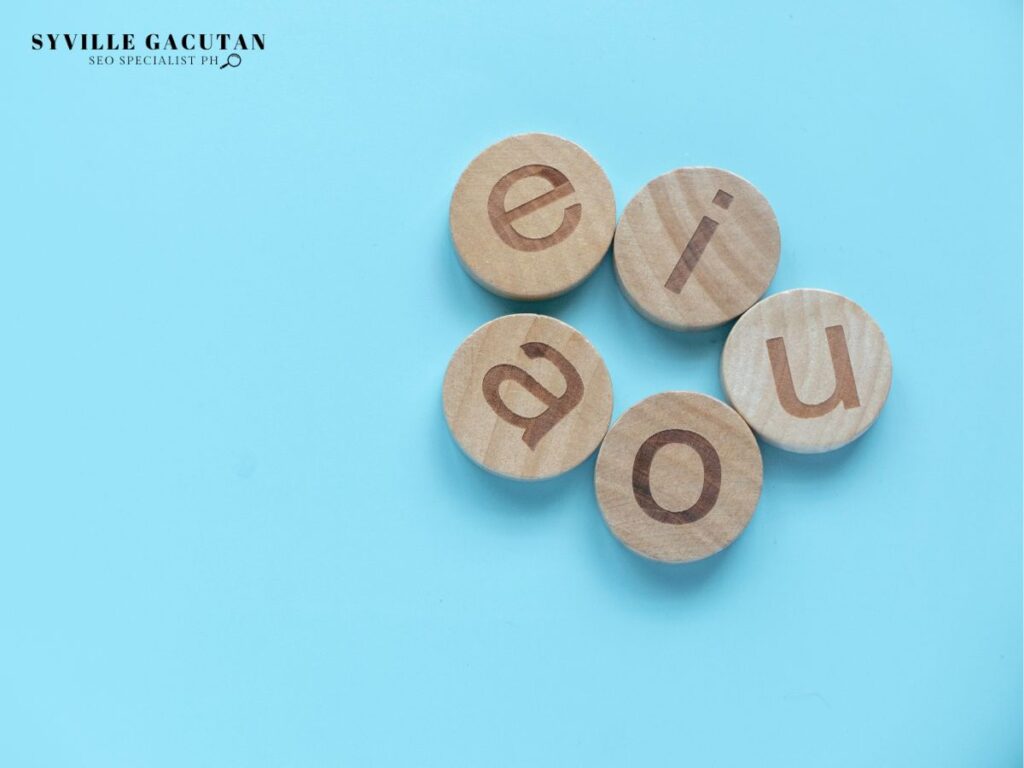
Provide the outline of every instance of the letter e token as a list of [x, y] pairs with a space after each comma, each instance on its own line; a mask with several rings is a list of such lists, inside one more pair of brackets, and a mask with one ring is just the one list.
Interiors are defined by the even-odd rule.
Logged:
[[510, 137], [486, 149], [470, 163], [460, 178], [453, 193], [450, 210], [450, 228], [455, 247], [464, 266], [476, 281], [499, 295], [522, 300], [546, 299], [561, 294], [578, 285], [595, 270], [610, 246], [615, 227], [615, 203], [611, 185], [597, 162], [579, 146], [559, 137], [536, 133]]

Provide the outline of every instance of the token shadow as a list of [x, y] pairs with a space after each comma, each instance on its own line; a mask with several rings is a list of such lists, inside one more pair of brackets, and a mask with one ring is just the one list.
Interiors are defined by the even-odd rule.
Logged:
[[649, 559], [633, 552], [615, 538], [600, 515], [596, 500], [593, 499], [594, 513], [592, 524], [588, 526], [587, 547], [593, 557], [596, 574], [610, 582], [613, 588], [631, 595], [639, 594], [657, 599], [676, 600], [706, 589], [723, 576], [742, 554], [743, 536], [730, 546], [706, 559], [690, 563], [665, 563]]
[[[536, 301], [523, 301], [497, 295], [473, 279], [459, 258], [446, 223], [439, 232], [437, 253], [439, 293], [446, 306], [453, 307], [471, 317], [476, 324], [466, 329], [466, 336], [478, 325], [481, 314], [490, 319], [506, 314], [533, 313], [560, 317], [567, 309], [581, 301], [591, 301], [587, 297], [594, 289], [593, 284], [598, 275], [593, 273], [579, 286], [557, 297]], [[610, 248], [596, 271], [601, 272], [607, 268], [610, 257]]]
[[773, 479], [778, 482], [817, 483], [848, 471], [870, 450], [874, 428], [851, 443], [836, 450], [822, 453], [800, 453], [786, 450], [767, 443], [759, 438], [758, 442], [762, 455], [764, 479], [766, 483]]
[[564, 509], [571, 506], [570, 499], [585, 494], [585, 486], [592, 483], [594, 456], [590, 457], [579, 466], [557, 477], [541, 480], [529, 481], [499, 476], [479, 466], [462, 451], [448, 430], [442, 411], [439, 407], [431, 423], [431, 440], [436, 471], [443, 476], [446, 485], [459, 489], [460, 496], [476, 500], [487, 500], [481, 505], [491, 512], [523, 518], [550, 513], [556, 509]]

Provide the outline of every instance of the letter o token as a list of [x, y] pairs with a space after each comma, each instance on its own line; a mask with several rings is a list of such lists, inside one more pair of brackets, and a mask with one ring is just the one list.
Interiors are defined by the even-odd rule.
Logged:
[[500, 475], [520, 479], [540, 479], [556, 476], [578, 466], [597, 448], [606, 433], [612, 412], [612, 389], [609, 375], [601, 356], [579, 330], [551, 317], [531, 313], [502, 316], [478, 328], [461, 344], [450, 361], [443, 384], [444, 413], [450, 430], [457, 443], [474, 462]]
[[674, 330], [697, 330], [718, 326], [740, 315], [764, 294], [776, 272], [780, 255], [780, 232], [771, 205], [752, 184], [730, 172], [714, 168], [696, 167], [675, 170], [651, 181], [629, 202], [620, 220], [614, 241], [614, 265], [622, 290], [636, 309], [651, 321]]
[[598, 163], [579, 146], [556, 136], [536, 133], [512, 136], [486, 149], [469, 164], [456, 185], [450, 205], [450, 227], [455, 247], [464, 266], [477, 282], [499, 295], [522, 300], [536, 300], [554, 297], [578, 285], [596, 269], [610, 245], [615, 228], [616, 207], [612, 187]]
[[855, 440], [876, 421], [886, 401], [892, 380], [892, 362], [886, 338], [876, 322], [858, 305], [840, 294], [814, 289], [795, 289], [776, 294], [753, 306], [733, 327], [724, 347], [721, 364], [721, 381], [730, 401], [752, 428], [768, 442], [796, 452], [813, 453], [834, 450]]
[[599, 452], [595, 474], [596, 494], [603, 516], [613, 534], [630, 550], [654, 560], [677, 563], [704, 559], [724, 549], [742, 533], [753, 515], [762, 487], [762, 458], [754, 435], [736, 412], [713, 397], [693, 392], [665, 392], [649, 397], [626, 411], [611, 428]]

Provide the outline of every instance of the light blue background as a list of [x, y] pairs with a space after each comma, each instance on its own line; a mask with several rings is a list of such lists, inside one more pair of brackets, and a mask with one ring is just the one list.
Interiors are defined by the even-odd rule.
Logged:
[[[124, 3], [26, 3], [2, 12], [3, 240], [0, 280], [0, 616], [0, 764], [7, 766], [611, 765], [1012, 766], [1021, 760], [1021, 10], [1017, 2], [826, 2], [406, 4]], [[564, 134], [590, 150], [609, 173], [621, 208], [649, 178], [683, 164], [723, 165], [754, 181], [774, 205], [783, 235], [782, 262], [771, 291], [808, 285], [840, 291], [863, 304], [887, 332], [895, 363], [894, 390], [880, 421], [860, 442], [835, 454], [808, 458], [765, 448], [765, 493], [750, 528], [731, 550], [699, 565], [666, 568], [626, 552], [604, 528], [592, 491], [593, 460], [559, 480], [527, 486], [486, 476], [448, 438], [439, 400], [447, 358], [470, 330], [498, 315], [527, 308], [486, 294], [459, 270], [446, 227], [449, 196], [462, 167], [491, 141], [530, 129]], [[615, 413], [662, 389], [694, 389], [721, 396], [716, 370], [725, 331], [683, 336], [653, 327], [626, 305], [607, 262], [580, 290], [539, 307], [585, 331], [605, 357], [615, 384]], [[236, 70], [90, 68], [83, 53], [30, 51], [31, 33], [263, 31], [269, 47]]]

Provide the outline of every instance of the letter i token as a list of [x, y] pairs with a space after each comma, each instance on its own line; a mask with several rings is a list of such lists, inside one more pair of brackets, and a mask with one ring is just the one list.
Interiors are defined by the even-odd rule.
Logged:
[[763, 295], [775, 274], [780, 256], [780, 236], [776, 218], [769, 203], [753, 185], [736, 175], [718, 168], [683, 168], [661, 176], [648, 183], [626, 206], [615, 234], [614, 266], [625, 295], [639, 312], [653, 322], [675, 330], [693, 330], [714, 327], [737, 317]]
[[762, 486], [762, 458], [754, 435], [736, 412], [713, 397], [693, 392], [666, 392], [649, 397], [626, 411], [608, 432], [598, 456], [595, 474], [596, 495], [603, 515], [613, 534], [628, 548], [648, 558], [668, 562], [689, 562], [709, 557], [731, 544], [747, 526], [758, 502]]
[[457, 443], [473, 461], [498, 474], [519, 479], [540, 479], [556, 476], [578, 466], [597, 448], [606, 433], [612, 412], [611, 380], [601, 356], [580, 332], [555, 318], [530, 313], [502, 316], [475, 330], [456, 351], [449, 364], [443, 384], [444, 413], [450, 430]]
[[736, 322], [727, 339], [722, 356], [721, 377], [727, 397], [751, 427], [767, 441], [787, 450], [808, 453], [830, 451], [854, 441], [876, 421], [886, 401], [892, 380], [892, 361], [884, 334], [872, 318], [856, 303], [838, 294], [822, 290], [796, 289], [776, 294], [755, 305]]
[[490, 147], [474, 159], [460, 177], [451, 199], [450, 220], [451, 235], [462, 263], [477, 282], [499, 295], [522, 300], [534, 300], [554, 297], [578, 285], [597, 268], [609, 248], [615, 228], [616, 207], [611, 185], [597, 162], [579, 146], [553, 135], [535, 133], [512, 136]]

